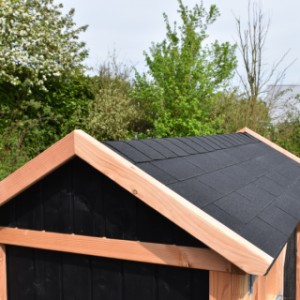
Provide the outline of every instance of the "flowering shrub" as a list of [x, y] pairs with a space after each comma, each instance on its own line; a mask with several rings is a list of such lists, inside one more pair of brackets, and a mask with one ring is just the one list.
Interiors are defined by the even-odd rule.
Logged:
[[72, 73], [78, 68], [83, 69], [82, 63], [87, 54], [84, 43], [78, 41], [80, 33], [86, 30], [86, 26], [76, 28], [73, 19], [74, 9], [64, 16], [61, 11], [62, 5], [55, 5], [52, 0], [0, 0], [0, 83], [8, 83], [14, 86], [18, 86], [23, 92], [31, 94], [34, 88], [46, 91], [46, 83], [49, 78], [53, 77], [57, 77], [65, 73]]

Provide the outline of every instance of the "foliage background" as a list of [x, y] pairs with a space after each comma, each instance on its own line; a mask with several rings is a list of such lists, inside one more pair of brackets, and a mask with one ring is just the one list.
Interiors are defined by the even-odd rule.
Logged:
[[132, 67], [118, 61], [115, 53], [99, 66], [97, 76], [87, 76], [84, 61], [88, 54], [85, 44], [80, 41], [80, 34], [87, 30], [87, 26], [77, 27], [73, 20], [74, 10], [66, 14], [62, 13], [62, 6], [54, 4], [53, 0], [0, 0], [0, 179], [19, 167], [75, 128], [81, 128], [100, 140], [199, 135], [235, 132], [245, 126], [255, 126], [256, 131], [296, 154], [300, 156], [300, 112], [293, 109], [276, 123], [272, 122], [272, 113], [269, 106], [263, 97], [259, 96], [255, 99], [255, 108], [246, 93], [241, 93], [239, 88], [231, 86], [231, 79], [237, 68], [236, 45], [216, 41], [212, 43], [207, 42], [211, 24], [217, 21], [219, 14], [217, 7], [213, 5], [207, 9], [201, 3], [192, 8], [186, 7], [182, 0], [178, 0], [178, 12], [181, 22], [172, 24], [166, 13], [164, 17], [166, 30], [164, 39], [159, 42], [154, 42], [144, 54], [147, 67], [145, 73], [140, 73]]

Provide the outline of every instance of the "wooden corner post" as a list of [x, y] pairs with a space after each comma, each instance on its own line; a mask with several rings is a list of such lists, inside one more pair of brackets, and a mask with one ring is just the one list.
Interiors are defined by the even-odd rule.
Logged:
[[[284, 277], [284, 266], [286, 251], [286, 245], [266, 276], [253, 276], [248, 274], [242, 275], [210, 271], [210, 288], [209, 286], [210, 295], [209, 300], [257, 300], [276, 299], [280, 296], [283, 297]], [[298, 269], [300, 272], [300, 266], [298, 265]], [[300, 275], [299, 271], [298, 275]]]
[[6, 254], [5, 245], [1, 244], [0, 245], [0, 300], [7, 300], [7, 286], [6, 269]]

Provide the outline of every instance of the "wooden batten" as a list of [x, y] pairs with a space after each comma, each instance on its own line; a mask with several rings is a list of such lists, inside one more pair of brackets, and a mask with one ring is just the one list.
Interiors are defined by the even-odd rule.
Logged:
[[5, 245], [1, 244], [0, 247], [0, 300], [7, 300], [7, 279], [6, 262], [6, 256]]
[[10, 245], [73, 253], [134, 261], [157, 264], [208, 270], [216, 270], [220, 272], [226, 272], [241, 273], [241, 271], [225, 259], [218, 254], [211, 250], [206, 248], [200, 248], [151, 243], [135, 241], [121, 240], [69, 234], [54, 233], [42, 231], [26, 230], [23, 229], [0, 227], [0, 243]]
[[78, 130], [75, 133], [75, 154], [107, 176], [151, 207], [204, 243], [221, 255], [243, 270], [248, 273], [260, 275], [264, 274], [272, 263], [273, 258], [251, 243], [179, 195], [119, 155], [115, 152], [91, 137], [82, 131]]

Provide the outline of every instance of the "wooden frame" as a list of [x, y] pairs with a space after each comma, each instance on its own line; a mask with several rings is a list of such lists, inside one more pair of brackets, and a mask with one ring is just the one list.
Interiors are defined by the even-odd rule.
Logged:
[[241, 269], [248, 273], [260, 275], [264, 275], [273, 261], [272, 257], [209, 215], [131, 163], [103, 144], [99, 142], [80, 130], [76, 130], [70, 134], [2, 181], [0, 183], [0, 206], [8, 201], [29, 186], [55, 169], [75, 155], [79, 157], [108, 177], [167, 218]]
[[[70, 234], [65, 234], [31, 230], [4, 227], [0, 227], [0, 243], [8, 245], [20, 246], [48, 250], [112, 258], [142, 262], [174, 266], [217, 271], [221, 272], [238, 273], [242, 273], [239, 269], [218, 254], [211, 250], [206, 248], [199, 248], [161, 244], [134, 241], [113, 239], [94, 237]], [[1, 269], [5, 261], [5, 255], [3, 261], [3, 250], [0, 254]]]

